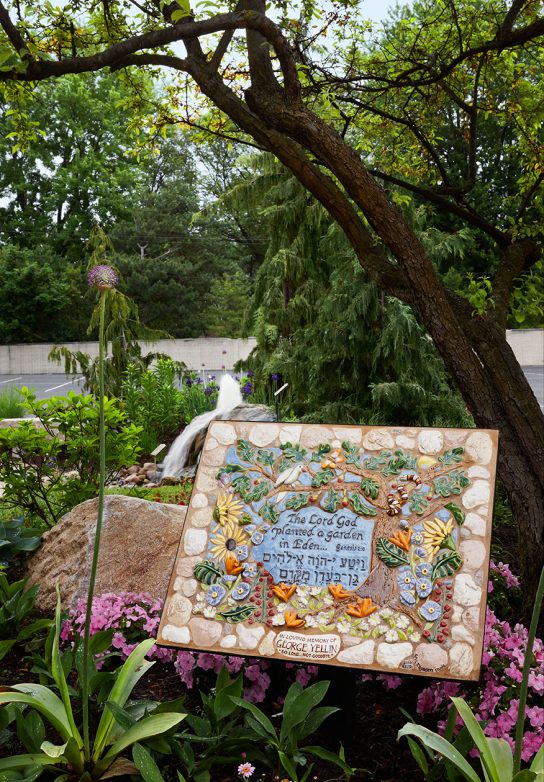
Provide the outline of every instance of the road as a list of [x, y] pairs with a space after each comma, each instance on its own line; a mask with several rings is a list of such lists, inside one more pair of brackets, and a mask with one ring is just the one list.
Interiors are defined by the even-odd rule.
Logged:
[[[19, 388], [26, 386], [36, 390], [38, 398], [48, 398], [55, 395], [66, 395], [70, 390], [81, 391], [83, 377], [72, 378], [62, 374], [36, 374], [34, 375], [23, 375], [16, 377], [5, 375], [0, 375], [0, 392], [5, 388], [12, 386]], [[542, 409], [544, 410], [544, 366], [525, 366], [523, 370], [530, 383]], [[217, 379], [224, 373], [220, 370], [206, 370], [206, 376], [216, 375]]]

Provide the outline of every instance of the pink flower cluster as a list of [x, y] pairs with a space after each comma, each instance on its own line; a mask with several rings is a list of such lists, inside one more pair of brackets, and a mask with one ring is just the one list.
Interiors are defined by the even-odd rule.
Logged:
[[[112, 648], [126, 659], [140, 641], [150, 637], [156, 637], [162, 610], [163, 602], [146, 593], [121, 592], [107, 593], [93, 597], [90, 631], [92, 635], [103, 630], [114, 629]], [[224, 667], [233, 675], [243, 670], [245, 684], [244, 697], [252, 703], [263, 702], [271, 683], [271, 678], [268, 672], [270, 665], [266, 660], [186, 651], [176, 651], [154, 645], [146, 657], [165, 663], [172, 662], [183, 683], [189, 689], [193, 687], [195, 673], [211, 671], [216, 674]], [[61, 641], [66, 644], [73, 642], [75, 633], [83, 637], [85, 618], [86, 600], [80, 599], [63, 624], [61, 632]], [[317, 676], [317, 666], [301, 666], [287, 663], [285, 668], [294, 669], [294, 678], [304, 687]]]
[[[490, 562], [490, 570], [494, 573], [498, 574], [503, 577], [507, 589], [519, 588], [520, 584], [519, 577], [513, 574], [508, 564], [500, 562], [497, 565], [492, 559]], [[488, 593], [493, 592], [494, 588], [493, 582], [489, 580], [488, 587]]]
[[[127, 658], [139, 642], [149, 637], [155, 637], [159, 625], [163, 602], [146, 593], [121, 592], [119, 593], [107, 593], [93, 597], [90, 630], [91, 635], [103, 630], [115, 629], [111, 646], [120, 653], [123, 658]], [[86, 600], [81, 598], [70, 612], [62, 627], [61, 638], [62, 642], [72, 642], [74, 632], [83, 637], [85, 618]], [[153, 646], [146, 657], [169, 663], [173, 657], [172, 650]]]
[[[459, 684], [451, 682], [433, 682], [421, 692], [418, 698], [417, 712], [422, 716], [438, 712], [448, 705], [450, 697], [460, 694], [468, 700], [477, 719], [482, 722], [485, 734], [491, 737], [504, 738], [513, 748], [515, 728], [518, 714], [519, 700], [513, 697], [522, 678], [528, 632], [524, 625], [500, 621], [492, 610], [488, 609], [486, 616], [481, 680], [476, 691], [462, 690]], [[529, 679], [528, 704], [525, 711], [526, 721], [522, 752], [523, 761], [529, 761], [544, 742], [544, 708], [536, 704], [544, 694], [544, 645], [540, 639], [536, 639], [533, 648], [533, 658]], [[510, 583], [510, 587], [518, 586], [519, 582], [506, 565], [495, 566]], [[504, 568], [508, 569], [510, 576], [506, 575]], [[438, 727], [443, 730], [444, 721]]]

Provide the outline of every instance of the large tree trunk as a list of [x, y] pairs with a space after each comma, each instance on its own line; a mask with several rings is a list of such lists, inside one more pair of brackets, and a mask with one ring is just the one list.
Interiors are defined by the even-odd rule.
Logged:
[[[425, 250], [416, 235], [356, 154], [334, 130], [297, 100], [287, 100], [276, 90], [265, 90], [261, 81], [258, 89], [246, 92], [247, 104], [235, 97], [210, 70], [205, 60], [192, 49], [191, 73], [203, 91], [243, 129], [249, 133], [264, 147], [274, 153], [321, 202], [346, 233], [363, 267], [378, 284], [413, 307], [433, 340], [477, 424], [483, 428], [498, 429], [500, 433], [499, 474], [511, 503], [517, 528], [525, 591], [529, 604], [544, 560], [544, 417], [532, 390], [506, 341], [505, 334], [494, 322], [472, 317], [469, 304], [444, 288]], [[360, 209], [380, 239], [396, 259], [397, 265], [390, 262], [374, 241], [353, 204]], [[308, 157], [308, 151], [339, 180], [346, 193]]]

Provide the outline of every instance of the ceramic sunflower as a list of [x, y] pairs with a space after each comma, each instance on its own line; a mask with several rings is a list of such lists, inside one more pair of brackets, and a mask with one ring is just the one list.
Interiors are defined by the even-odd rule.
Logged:
[[248, 536], [243, 527], [241, 527], [233, 521], [228, 521], [222, 525], [219, 524], [214, 528], [210, 537], [210, 553], [215, 560], [222, 562], [228, 554], [234, 554], [236, 557], [236, 549], [248, 543]]
[[434, 558], [441, 548], [455, 548], [451, 535], [453, 528], [453, 522], [450, 518], [446, 523], [436, 517], [432, 520], [428, 520], [424, 522], [424, 545], [428, 552], [431, 559]]
[[231, 493], [227, 492], [220, 492], [217, 501], [213, 516], [215, 521], [216, 521], [220, 524], [224, 524], [228, 522], [237, 522], [245, 506]]

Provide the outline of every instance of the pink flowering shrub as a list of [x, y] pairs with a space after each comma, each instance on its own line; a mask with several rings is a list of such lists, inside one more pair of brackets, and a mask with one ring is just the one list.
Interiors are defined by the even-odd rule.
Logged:
[[[156, 637], [161, 615], [163, 602], [146, 593], [119, 592], [121, 593], [107, 593], [93, 597], [90, 631], [92, 635], [103, 630], [114, 629], [112, 649], [125, 660], [140, 641], [150, 637]], [[208, 672], [218, 673], [224, 666], [233, 675], [243, 670], [245, 683], [244, 698], [255, 703], [264, 701], [271, 683], [270, 665], [266, 660], [187, 651], [164, 648], [154, 645], [147, 656], [162, 663], [172, 663], [186, 687], [191, 689], [201, 674]], [[64, 644], [72, 643], [76, 634], [83, 637], [85, 618], [85, 600], [81, 599], [70, 612], [62, 627], [61, 640]], [[293, 677], [288, 677], [289, 681], [295, 679], [304, 687], [315, 678], [318, 669], [315, 665], [301, 666], [287, 663], [285, 667], [293, 670]]]
[[[419, 694], [417, 708], [418, 715], [444, 714], [450, 706], [450, 696], [461, 695], [467, 699], [476, 717], [482, 724], [485, 734], [491, 737], [503, 738], [514, 748], [514, 735], [519, 703], [516, 694], [522, 675], [528, 631], [523, 625], [499, 620], [493, 610], [488, 608], [486, 616], [481, 679], [476, 689], [466, 687], [454, 682], [434, 681]], [[530, 761], [544, 742], [544, 708], [537, 703], [543, 704], [544, 686], [544, 646], [541, 639], [535, 639], [532, 664], [528, 682], [529, 686], [525, 731], [523, 741], [522, 757], [524, 761]], [[508, 589], [518, 587], [519, 582], [507, 565], [492, 563], [492, 571], [500, 573]], [[444, 730], [445, 721], [440, 721], [439, 730]]]

